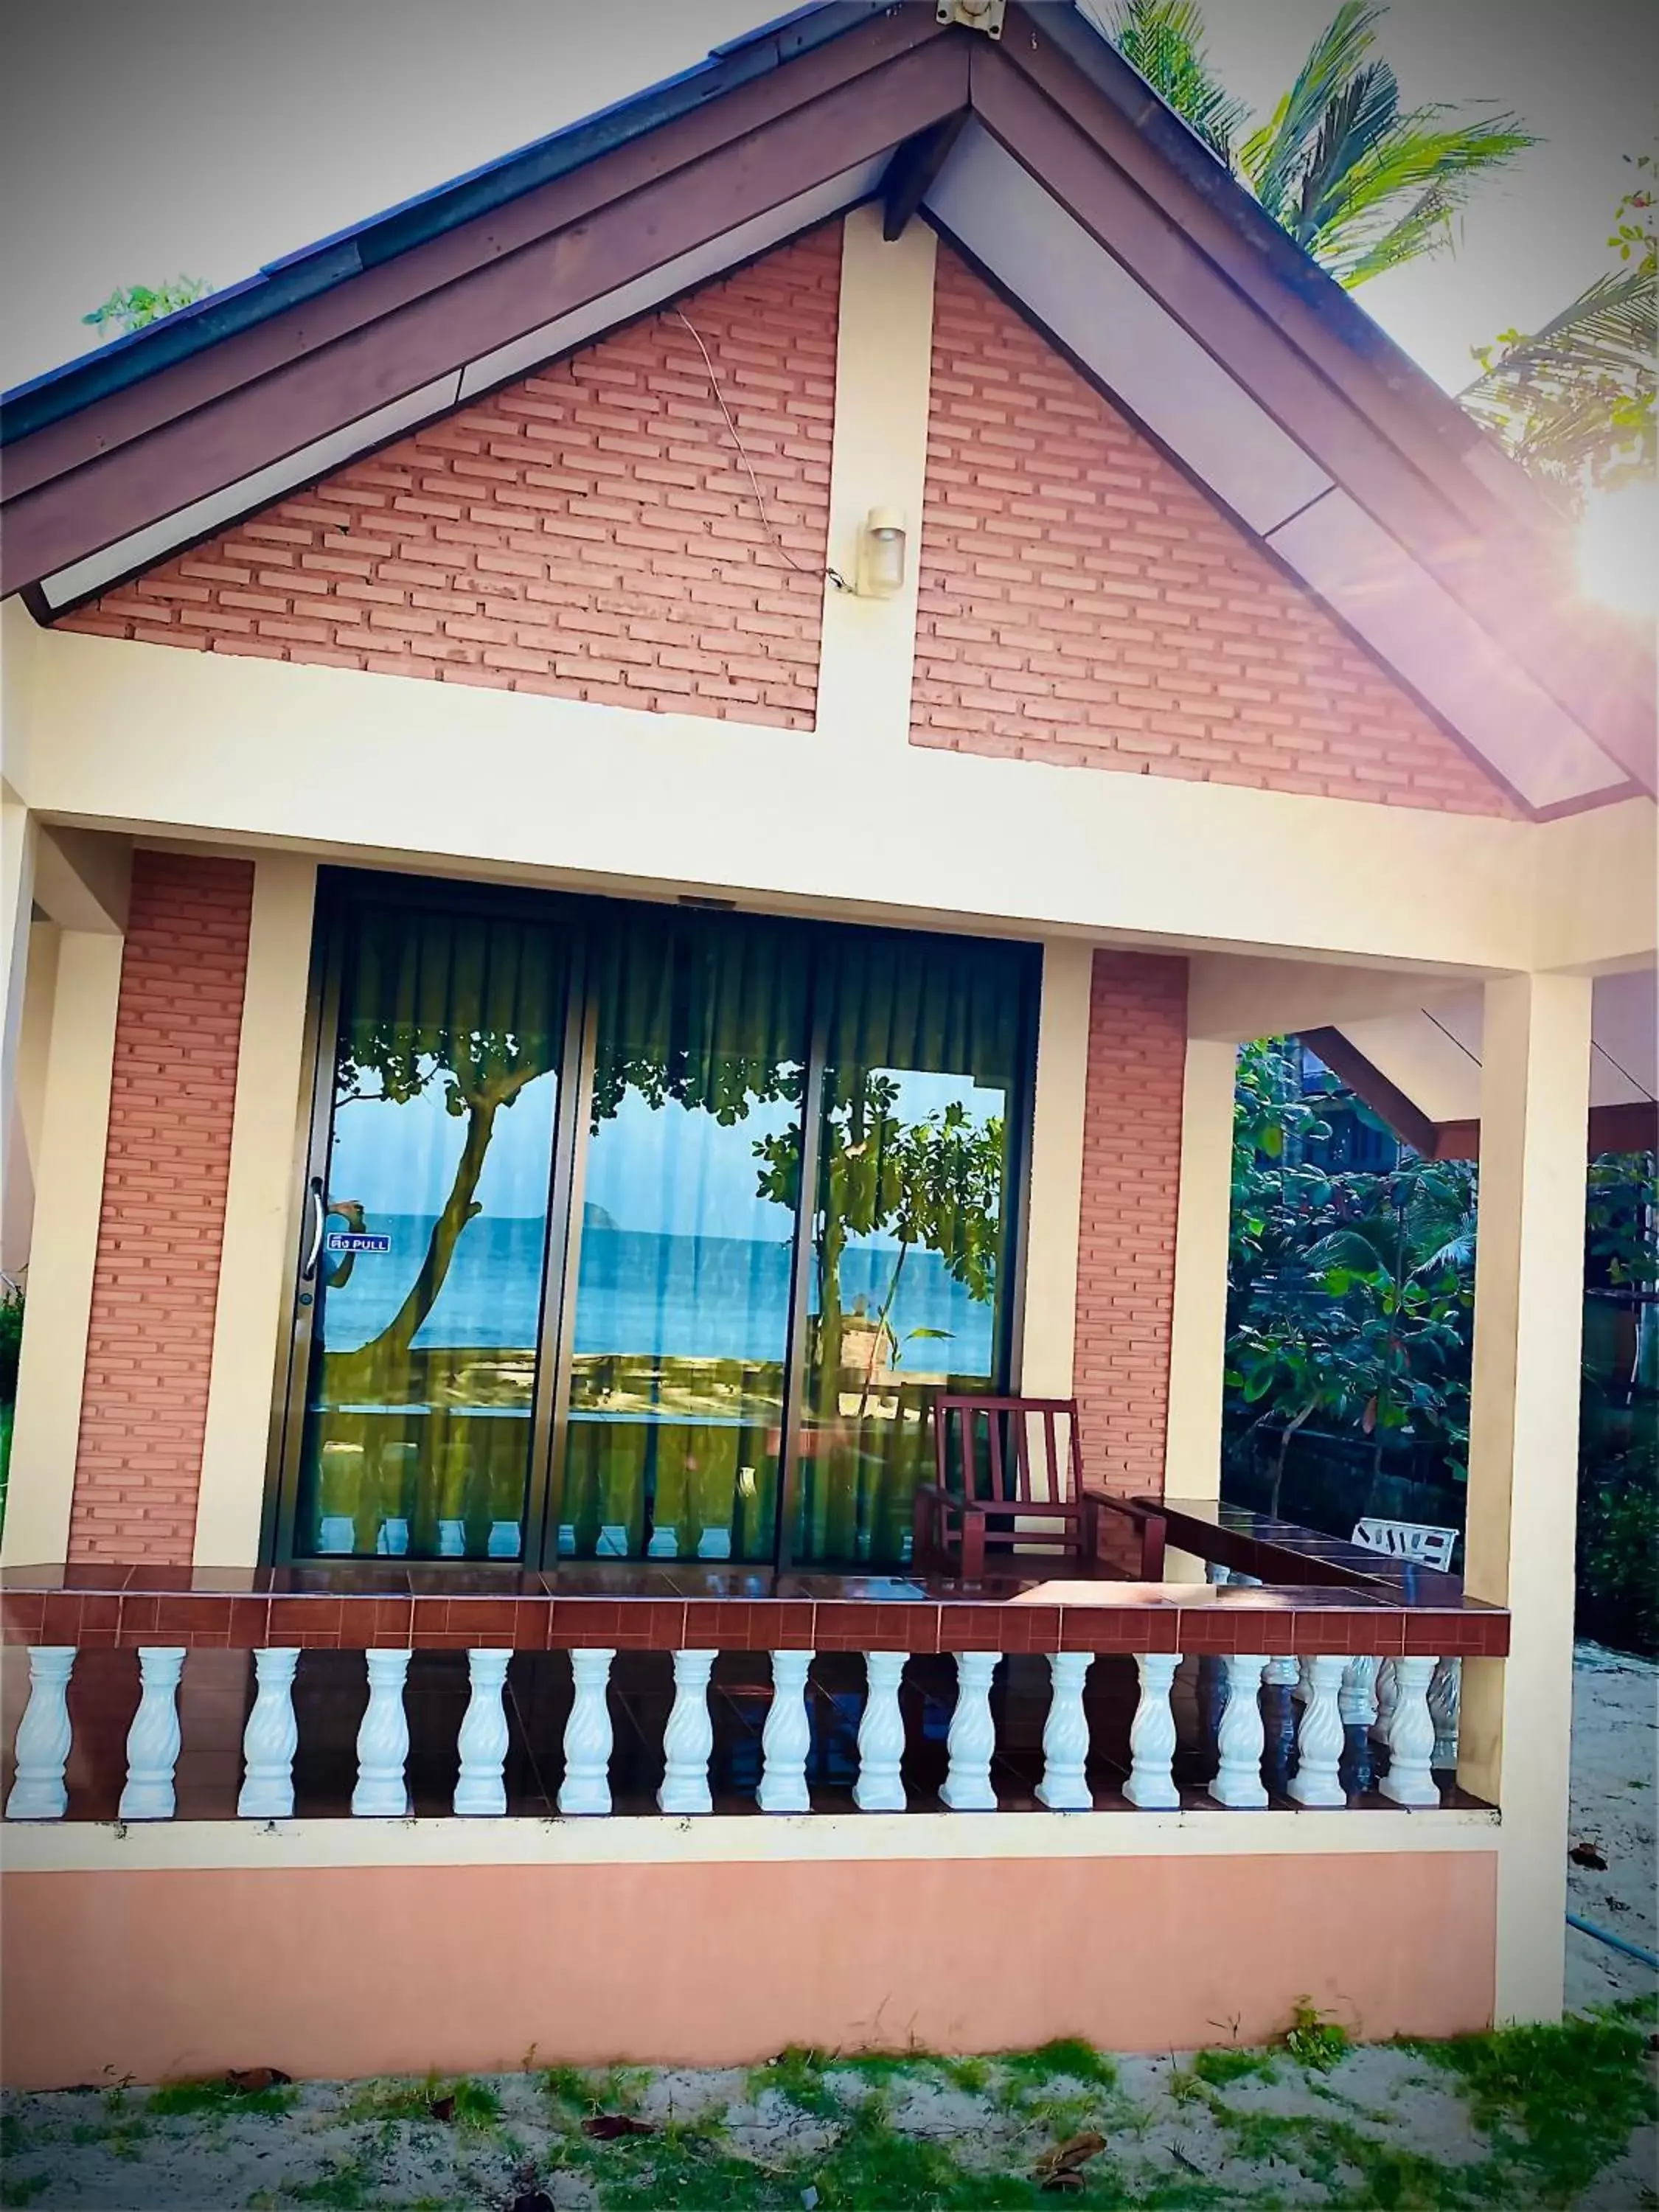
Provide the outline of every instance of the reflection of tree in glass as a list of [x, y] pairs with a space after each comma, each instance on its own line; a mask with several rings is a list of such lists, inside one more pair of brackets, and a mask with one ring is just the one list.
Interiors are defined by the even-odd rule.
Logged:
[[389, 1017], [350, 1021], [343, 1030], [337, 1066], [336, 1110], [358, 1100], [380, 1099], [403, 1105], [441, 1085], [447, 1113], [466, 1124], [462, 1149], [449, 1192], [434, 1224], [421, 1265], [398, 1311], [379, 1334], [355, 1352], [335, 1357], [370, 1375], [407, 1362], [415, 1337], [437, 1300], [465, 1227], [483, 1210], [475, 1195], [498, 1112], [510, 1106], [529, 1085], [556, 1066], [556, 1055], [546, 1032], [472, 1027], [442, 1018], [420, 1022]]
[[[939, 1255], [951, 1275], [977, 1301], [989, 1302], [994, 1292], [1003, 1166], [1003, 1125], [1000, 1116], [975, 1123], [960, 1102], [953, 1102], [908, 1125], [895, 1113], [900, 1087], [893, 1079], [872, 1071], [848, 1076], [833, 1068], [826, 1073], [825, 1156], [820, 1169], [824, 1219], [818, 1245], [818, 1373], [832, 1394], [842, 1367], [845, 1322], [840, 1269], [849, 1238], [887, 1233], [896, 1242], [897, 1254], [875, 1320], [859, 1409], [863, 1413], [908, 1254], [917, 1243]], [[794, 1127], [757, 1140], [761, 1194], [793, 1211], [798, 1201], [800, 1176], [800, 1132]], [[908, 1338], [944, 1333], [918, 1328]]]

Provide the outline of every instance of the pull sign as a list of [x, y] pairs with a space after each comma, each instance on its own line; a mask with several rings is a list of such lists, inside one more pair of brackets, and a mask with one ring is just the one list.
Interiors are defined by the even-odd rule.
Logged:
[[362, 1232], [330, 1232], [325, 1237], [325, 1249], [331, 1254], [389, 1254], [392, 1249], [390, 1235]]

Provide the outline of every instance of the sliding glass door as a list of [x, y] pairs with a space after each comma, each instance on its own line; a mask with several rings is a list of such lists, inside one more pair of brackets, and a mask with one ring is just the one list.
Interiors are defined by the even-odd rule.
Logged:
[[1037, 960], [1032, 948], [595, 900], [456, 892], [395, 878], [331, 878], [319, 966], [318, 1085], [276, 1520], [276, 1556], [524, 1560], [637, 1559], [901, 1565], [908, 1555], [912, 1494], [932, 1465], [931, 1404], [940, 1387], [1000, 1387], [1010, 1375], [1015, 1225], [1029, 1108]]

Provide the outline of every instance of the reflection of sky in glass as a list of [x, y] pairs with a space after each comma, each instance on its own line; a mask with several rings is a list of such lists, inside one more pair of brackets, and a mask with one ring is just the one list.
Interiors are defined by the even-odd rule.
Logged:
[[[465, 1141], [467, 1119], [446, 1111], [446, 1087], [441, 1076], [405, 1104], [366, 1097], [337, 1107], [328, 1195], [332, 1201], [357, 1199], [369, 1213], [436, 1214], [448, 1195]], [[496, 1114], [476, 1197], [490, 1214], [539, 1218], [546, 1209], [557, 1079], [550, 1073], [538, 1077]]]

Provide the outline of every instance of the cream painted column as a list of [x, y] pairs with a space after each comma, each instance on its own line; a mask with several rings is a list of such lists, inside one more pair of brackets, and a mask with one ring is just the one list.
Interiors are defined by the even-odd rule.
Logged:
[[124, 939], [114, 933], [67, 929], [59, 942], [36, 1185], [28, 1289], [10, 1463], [10, 1482], [1, 1557], [8, 1563], [54, 1563], [64, 1558], [69, 1534], [104, 1175], [117, 1012]]
[[1073, 1389], [1093, 945], [1084, 940], [1058, 939], [1044, 945], [1025, 1240], [1024, 1304], [1019, 1370], [1020, 1387], [1027, 1395], [1066, 1397]]
[[14, 1104], [29, 951], [38, 824], [9, 785], [0, 785], [0, 988], [3, 988], [3, 1029], [0, 1032], [0, 1139], [9, 1158], [14, 1138]]
[[289, 854], [268, 854], [256, 862], [227, 1194], [193, 1554], [197, 1564], [248, 1567], [258, 1563], [273, 1379], [285, 1317], [296, 1225], [293, 1218], [302, 1108], [306, 1020], [317, 873], [313, 861]]
[[890, 599], [876, 599], [826, 582], [816, 718], [817, 731], [849, 746], [884, 748], [908, 744], [930, 386], [935, 240], [926, 224], [913, 222], [896, 242], [882, 240], [882, 209], [874, 204], [849, 212], [844, 222], [828, 542], [830, 565], [855, 587], [860, 535], [865, 518], [875, 507], [898, 510], [907, 532], [904, 586]]
[[1562, 2009], [1591, 981], [1583, 977], [1528, 975], [1486, 986], [1482, 1046], [1480, 1173], [1465, 1582], [1471, 1595], [1510, 1607], [1512, 1644], [1507, 1662], [1465, 1661], [1459, 1780], [1500, 1805], [1503, 1818], [1498, 1865], [1497, 2011], [1500, 2021], [1556, 2019]]
[[[1164, 1494], [1172, 1498], [1217, 1500], [1220, 1492], [1223, 1383], [1237, 1049], [1231, 1042], [1188, 1036], [1186, 1052], [1176, 1239]], [[1202, 1565], [1182, 1553], [1170, 1553], [1165, 1578], [1174, 1581], [1203, 1579]]]

